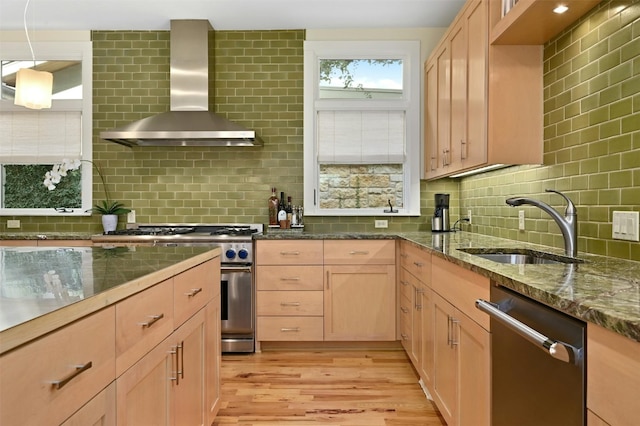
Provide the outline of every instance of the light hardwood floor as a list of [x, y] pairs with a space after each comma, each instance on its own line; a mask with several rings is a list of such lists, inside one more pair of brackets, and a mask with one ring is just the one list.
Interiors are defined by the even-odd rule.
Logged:
[[213, 426], [230, 425], [285, 425], [300, 426], [309, 425], [358, 426], [401, 425], [440, 426], [445, 424], [432, 402], [427, 400], [418, 383], [418, 378], [404, 351], [359, 351], [287, 352], [266, 352], [248, 355], [222, 355], [222, 404]]

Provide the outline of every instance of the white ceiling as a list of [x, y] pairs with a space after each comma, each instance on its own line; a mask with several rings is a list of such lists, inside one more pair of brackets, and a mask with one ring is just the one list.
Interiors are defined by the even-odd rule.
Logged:
[[[393, 28], [448, 27], [466, 0], [154, 0], [29, 0], [27, 15], [27, 26], [30, 31], [61, 30], [168, 30], [171, 19], [208, 19], [216, 30], [320, 29], [341, 28]], [[23, 16], [27, 0], [0, 0], [0, 30], [23, 30]]]

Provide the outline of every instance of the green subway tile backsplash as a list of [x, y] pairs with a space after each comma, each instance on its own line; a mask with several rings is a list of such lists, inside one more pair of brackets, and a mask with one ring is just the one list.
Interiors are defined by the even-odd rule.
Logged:
[[[460, 184], [461, 210], [472, 209], [473, 218], [472, 231], [562, 248], [563, 244], [558, 228], [550, 218], [535, 207], [521, 207], [527, 218], [525, 231], [517, 231], [516, 212], [504, 204], [505, 197], [520, 195], [541, 199], [563, 212], [565, 206], [561, 197], [544, 193], [545, 187], [563, 191], [577, 204], [579, 221], [579, 250], [597, 254], [640, 260], [639, 243], [611, 239], [611, 223], [613, 210], [640, 210], [640, 2], [635, 2], [620, 12], [618, 1], [604, 1], [573, 26], [545, 45], [544, 63], [544, 123], [545, 153], [543, 166], [518, 166], [462, 179]], [[485, 192], [480, 189], [493, 185], [501, 178], [505, 178], [495, 192], [498, 196], [488, 206]], [[569, 132], [566, 124], [570, 119], [572, 124]], [[570, 63], [572, 72], [567, 74], [566, 69]]]

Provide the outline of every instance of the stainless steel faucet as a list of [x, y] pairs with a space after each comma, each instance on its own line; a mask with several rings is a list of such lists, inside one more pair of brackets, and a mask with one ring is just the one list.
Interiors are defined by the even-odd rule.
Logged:
[[524, 197], [518, 197], [508, 198], [506, 201], [507, 204], [513, 207], [527, 204], [535, 206], [541, 209], [551, 216], [559, 226], [564, 238], [565, 252], [567, 256], [573, 257], [577, 257], [577, 209], [571, 200], [561, 192], [550, 189], [544, 191], [555, 193], [561, 196], [567, 201], [567, 205], [564, 218], [557, 211], [547, 204], [541, 201]]

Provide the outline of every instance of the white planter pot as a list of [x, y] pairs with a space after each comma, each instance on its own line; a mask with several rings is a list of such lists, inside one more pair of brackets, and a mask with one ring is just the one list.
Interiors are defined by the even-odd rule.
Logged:
[[118, 223], [118, 215], [102, 215], [102, 221], [104, 232], [107, 233], [105, 232], [115, 231]]

